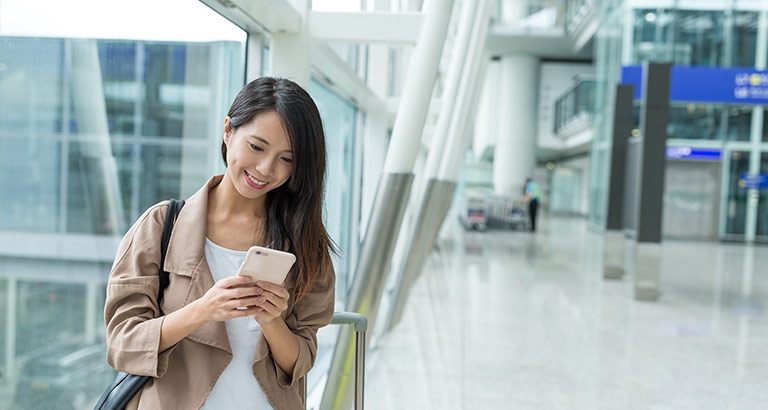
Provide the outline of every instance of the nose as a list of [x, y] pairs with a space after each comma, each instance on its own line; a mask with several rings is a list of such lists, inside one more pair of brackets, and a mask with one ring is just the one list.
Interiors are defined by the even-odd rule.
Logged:
[[272, 176], [275, 160], [272, 158], [262, 158], [257, 165], [256, 168], [260, 175], [264, 177], [264, 178], [268, 178]]

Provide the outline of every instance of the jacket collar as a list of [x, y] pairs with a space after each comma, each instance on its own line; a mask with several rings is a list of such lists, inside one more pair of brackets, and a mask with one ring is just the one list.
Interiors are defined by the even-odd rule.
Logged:
[[[204, 251], [206, 232], [208, 195], [211, 189], [221, 182], [223, 175], [217, 175], [212, 177], [194, 194], [186, 200], [184, 206], [178, 216], [171, 234], [165, 261], [165, 270], [187, 276], [192, 276], [196, 269], [200, 268], [202, 258], [204, 258]], [[213, 281], [211, 276], [210, 280], [212, 285]], [[204, 266], [207, 270], [207, 262]]]
[[[190, 287], [182, 305], [186, 305], [203, 296], [214, 284], [213, 278], [205, 256], [205, 243], [207, 224], [207, 213], [208, 195], [211, 189], [221, 182], [223, 175], [216, 175], [211, 178], [194, 194], [186, 200], [184, 206], [178, 216], [170, 237], [164, 267], [169, 272], [190, 277]], [[199, 328], [186, 337], [192, 340], [221, 349], [231, 354], [231, 349], [224, 322], [209, 322]], [[269, 350], [264, 334], [260, 334], [258, 339], [253, 363], [267, 358]]]
[[[186, 200], [183, 208], [177, 217], [169, 242], [165, 262], [165, 269], [176, 274], [190, 277], [190, 284], [183, 303], [185, 306], [201, 297], [215, 284], [208, 264], [205, 258], [205, 243], [207, 223], [207, 213], [208, 195], [211, 189], [221, 182], [223, 175], [218, 175], [213, 177], [194, 194]], [[209, 322], [189, 334], [187, 338], [225, 351], [231, 354], [231, 349], [224, 322]]]

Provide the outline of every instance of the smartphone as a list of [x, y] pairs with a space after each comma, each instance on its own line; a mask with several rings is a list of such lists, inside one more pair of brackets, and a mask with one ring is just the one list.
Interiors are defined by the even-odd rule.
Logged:
[[239, 276], [247, 276], [251, 278], [251, 284], [255, 285], [256, 281], [264, 281], [279, 285], [282, 285], [288, 273], [295, 262], [296, 258], [293, 254], [268, 248], [257, 246], [253, 246], [248, 251], [237, 273]]

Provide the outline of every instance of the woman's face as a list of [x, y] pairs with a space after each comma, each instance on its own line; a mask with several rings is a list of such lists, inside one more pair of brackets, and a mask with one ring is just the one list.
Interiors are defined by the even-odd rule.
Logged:
[[255, 199], [265, 196], [268, 192], [277, 188], [285, 183], [292, 176], [293, 166], [293, 159], [289, 137], [283, 127], [278, 114], [271, 110], [259, 114], [251, 121], [229, 132], [229, 116], [225, 120], [225, 130], [224, 141], [227, 146], [227, 168], [226, 172], [237, 190], [244, 198]]

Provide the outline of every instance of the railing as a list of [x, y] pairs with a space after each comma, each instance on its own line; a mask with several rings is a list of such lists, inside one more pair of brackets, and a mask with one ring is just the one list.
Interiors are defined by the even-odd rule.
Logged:
[[[355, 393], [354, 410], [363, 410], [364, 400], [365, 349], [366, 349], [366, 333], [368, 326], [368, 321], [367, 317], [358, 312], [334, 312], [330, 325], [353, 325], [356, 333], [356, 362], [355, 385]], [[304, 394], [305, 400], [305, 407], [306, 409], [307, 389], [306, 381]]]
[[582, 126], [590, 124], [594, 111], [595, 89], [595, 80], [585, 77], [577, 77], [575, 84], [556, 100], [555, 106], [553, 130], [554, 134], [561, 136], [566, 136], [575, 131], [582, 129]]

